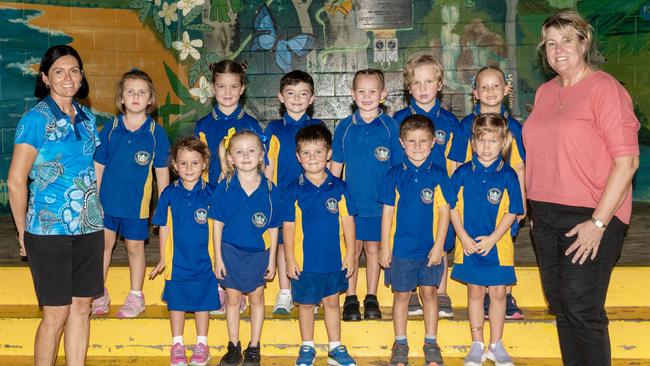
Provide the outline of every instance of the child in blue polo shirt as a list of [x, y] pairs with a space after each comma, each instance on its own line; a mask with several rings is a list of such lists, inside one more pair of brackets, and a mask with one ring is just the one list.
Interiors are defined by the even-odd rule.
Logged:
[[[461, 164], [470, 161], [472, 157], [472, 147], [470, 142], [472, 134], [472, 126], [475, 118], [482, 113], [499, 113], [506, 119], [512, 140], [509, 158], [506, 162], [516, 171], [522, 194], [522, 202], [526, 202], [526, 198], [524, 182], [525, 170], [525, 153], [522, 136], [522, 126], [515, 118], [511, 116], [504, 102], [505, 97], [509, 95], [508, 105], [512, 107], [514, 95], [512, 88], [512, 76], [507, 77], [501, 69], [495, 66], [485, 66], [478, 71], [473, 81], [473, 89], [474, 111], [461, 120], [460, 127], [462, 134], [454, 140], [450, 151], [449, 158]], [[523, 313], [517, 305], [512, 293], [512, 286], [508, 286], [506, 301], [506, 319], [524, 319]], [[513, 228], [513, 235], [517, 234], [518, 224], [526, 215], [526, 205], [524, 205], [524, 214], [518, 216]], [[484, 310], [487, 317], [489, 306], [489, 296], [486, 292], [484, 303]]]
[[[408, 106], [394, 114], [395, 119], [400, 125], [406, 117], [412, 115], [423, 115], [429, 118], [435, 124], [435, 143], [432, 153], [434, 163], [446, 170], [449, 177], [458, 165], [449, 156], [450, 149], [455, 137], [459, 134], [457, 118], [453, 114], [442, 107], [440, 100], [437, 96], [443, 86], [443, 65], [431, 55], [423, 54], [410, 59], [405, 67], [403, 72], [405, 85], [412, 97]], [[451, 300], [447, 294], [447, 276], [445, 275], [440, 283], [437, 296], [440, 317], [453, 317], [453, 311]], [[409, 307], [409, 315], [422, 315], [422, 309], [414, 292]], [[445, 252], [452, 251], [454, 243], [454, 236], [453, 227], [449, 228], [445, 242]], [[446, 254], [443, 258], [446, 274], [448, 266]]]
[[[451, 220], [456, 230], [457, 235], [452, 278], [467, 285], [468, 289], [468, 311], [472, 341], [472, 346], [465, 360], [465, 365], [481, 365], [486, 358], [495, 361], [497, 365], [513, 365], [512, 360], [507, 353], [501, 341], [504, 324], [506, 305], [506, 286], [516, 283], [514, 267], [514, 247], [510, 232], [517, 215], [523, 213], [522, 197], [516, 172], [505, 162], [511, 146], [511, 137], [506, 119], [498, 113], [485, 113], [476, 117], [473, 126], [472, 144], [474, 155], [471, 161], [460, 166], [451, 178], [452, 188], [457, 196], [457, 201], [451, 213]], [[486, 356], [484, 352], [483, 333], [484, 313], [482, 306], [484, 298], [486, 286], [490, 297], [489, 313], [490, 331], [490, 344]]]
[[412, 289], [419, 287], [420, 295], [424, 304], [424, 320], [425, 330], [424, 347], [425, 365], [442, 365], [443, 361], [436, 339], [437, 333], [438, 312], [436, 290], [444, 274], [444, 266], [442, 262], [444, 242], [449, 225], [450, 202], [454, 201], [446, 171], [435, 164], [431, 153], [435, 140], [435, 128], [430, 119], [421, 115], [411, 115], [404, 120], [400, 128], [400, 141], [405, 151], [406, 157], [402, 163], [391, 168], [383, 182], [383, 189], [379, 200], [383, 203], [382, 228], [382, 245], [380, 255], [380, 264], [385, 268], [385, 283], [391, 286], [394, 294], [393, 311], [393, 321], [395, 332], [395, 339], [392, 349], [390, 365], [407, 365], [409, 349], [406, 334], [408, 307]]
[[[238, 365], [242, 360], [247, 365], [259, 365], [261, 360], [259, 344], [264, 316], [264, 287], [266, 280], [272, 279], [275, 273], [275, 257], [277, 242], [278, 228], [281, 224], [278, 213], [280, 207], [278, 192], [274, 185], [263, 175], [264, 147], [257, 134], [249, 130], [242, 130], [224, 140], [220, 158], [226, 177], [217, 185], [208, 216], [214, 220], [215, 272], [220, 283], [226, 290], [226, 315], [229, 339], [226, 353], [220, 361], [220, 365]], [[248, 294], [251, 312], [251, 337], [250, 342], [242, 357], [241, 344], [239, 340], [239, 308], [243, 294]]]
[[195, 137], [188, 137], [178, 141], [172, 149], [172, 166], [180, 178], [162, 192], [152, 221], [156, 225], [160, 225], [160, 260], [150, 273], [150, 280], [163, 272], [165, 283], [162, 299], [166, 302], [169, 311], [172, 335], [172, 344], [169, 363], [173, 366], [183, 366], [187, 365], [183, 335], [185, 320], [185, 312], [194, 312], [197, 338], [190, 361], [190, 365], [207, 365], [210, 358], [207, 340], [209, 324], [209, 311], [221, 307], [217, 290], [218, 285], [212, 266], [214, 255], [211, 230], [212, 220], [207, 219], [214, 190], [202, 180], [202, 174], [207, 170], [210, 159], [210, 153], [206, 145]]
[[[336, 128], [334, 135], [331, 169], [334, 176], [341, 177], [347, 182], [359, 208], [359, 215], [355, 217], [356, 237], [356, 252], [358, 256], [365, 249], [366, 267], [367, 293], [364, 300], [364, 319], [381, 319], [381, 314], [376, 295], [380, 269], [378, 258], [381, 235], [381, 206], [377, 201], [382, 181], [390, 167], [401, 162], [403, 157], [403, 150], [399, 143], [399, 126], [394, 120], [383, 112], [380, 106], [387, 94], [383, 72], [375, 69], [359, 70], [354, 76], [351, 94], [358, 109], [354, 114], [340, 121]], [[357, 278], [356, 274], [351, 277], [344, 304], [343, 321], [360, 321], [361, 317], [356, 291]]]
[[[116, 316], [122, 318], [130, 318], [138, 316], [145, 308], [145, 300], [142, 291], [146, 265], [145, 258], [144, 242], [148, 237], [148, 224], [150, 200], [152, 192], [153, 170], [155, 171], [158, 195], [169, 183], [168, 157], [169, 151], [169, 141], [164, 129], [153, 120], [149, 114], [156, 110], [156, 95], [151, 78], [145, 72], [135, 69], [123, 74], [116, 87], [115, 102], [120, 113], [111, 124], [106, 124], [99, 135], [101, 143], [95, 155], [95, 162], [100, 200], [103, 209], [105, 230], [104, 234], [105, 242], [103, 268], [105, 282], [117, 236], [124, 236], [129, 260], [131, 290]], [[95, 316], [108, 313], [110, 300], [106, 287], [102, 296], [92, 301], [92, 312]]]
[[260, 134], [263, 132], [258, 121], [243, 111], [239, 103], [240, 98], [245, 91], [246, 81], [246, 73], [241, 64], [231, 60], [223, 60], [215, 64], [209, 65], [212, 72], [213, 91], [216, 103], [212, 112], [205, 116], [196, 123], [194, 134], [209, 147], [212, 156], [208, 174], [203, 179], [215, 187], [221, 177], [222, 169], [219, 159], [218, 147], [231, 128], [237, 130], [248, 129]]
[[[324, 123], [320, 120], [313, 118], [307, 113], [314, 101], [314, 81], [308, 73], [300, 70], [294, 70], [284, 75], [280, 82], [280, 91], [277, 96], [285, 111], [282, 119], [272, 121], [267, 125], [264, 133], [269, 144], [268, 153], [268, 164], [265, 173], [268, 178], [272, 180], [274, 184], [281, 188], [285, 187], [299, 176], [304, 171], [296, 158], [296, 148], [295, 137], [298, 130], [305, 126]], [[273, 312], [277, 314], [288, 314], [292, 307], [292, 300], [289, 280], [286, 274], [286, 264], [281, 237], [279, 234], [278, 239], [277, 261], [278, 277], [280, 290], [277, 296]]]
[[348, 288], [347, 278], [357, 270], [357, 259], [354, 242], [354, 216], [357, 212], [347, 184], [334, 176], [326, 169], [327, 162], [331, 156], [331, 133], [323, 124], [315, 124], [303, 128], [296, 134], [297, 157], [304, 170], [303, 174], [282, 190], [283, 214], [283, 236], [287, 266], [287, 273], [290, 278], [293, 300], [299, 304], [299, 320], [302, 343], [296, 366], [312, 366], [315, 358], [314, 331], [314, 307], [322, 302], [326, 321], [325, 325], [329, 339], [328, 365], [352, 366], [356, 364], [341, 342], [339, 295]]

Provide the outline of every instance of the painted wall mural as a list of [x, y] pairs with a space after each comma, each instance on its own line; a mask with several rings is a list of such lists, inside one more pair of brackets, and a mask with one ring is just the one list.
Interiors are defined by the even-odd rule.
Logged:
[[[621, 81], [633, 97], [636, 112], [643, 126], [639, 136], [642, 144], [641, 166], [635, 181], [634, 199], [650, 202], [650, 70], [646, 65], [650, 55], [650, 1], [614, 0], [413, 0], [413, 26], [409, 29], [360, 30], [356, 26], [354, 0], [26, 0], [22, 1], [0, 1], [0, 105], [0, 213], [8, 213], [5, 181], [12, 150], [13, 137], [18, 119], [37, 102], [32, 95], [38, 62], [44, 51], [53, 44], [70, 44], [81, 53], [91, 89], [88, 101], [102, 124], [114, 115], [113, 92], [115, 83], [123, 72], [136, 68], [149, 72], [157, 86], [159, 107], [157, 119], [174, 139], [191, 133], [194, 122], [212, 108], [209, 64], [227, 58], [248, 63], [248, 80], [245, 102], [247, 111], [264, 123], [278, 117], [279, 105], [276, 96], [282, 74], [296, 67], [311, 72], [316, 82], [315, 115], [333, 125], [351, 112], [350, 86], [353, 72], [368, 67], [382, 68], [386, 74], [389, 92], [388, 113], [401, 108], [406, 101], [401, 72], [405, 61], [417, 53], [428, 52], [441, 60], [445, 68], [443, 104], [461, 118], [471, 110], [470, 79], [479, 68], [487, 64], [497, 65], [513, 75], [516, 95], [512, 113], [524, 121], [530, 110], [536, 88], [551, 76], [544, 68], [536, 50], [541, 23], [548, 15], [561, 8], [577, 8], [595, 27], [597, 43], [594, 61]], [[373, 51], [374, 40], [384, 38], [396, 39], [398, 47], [396, 61], [376, 60]]]

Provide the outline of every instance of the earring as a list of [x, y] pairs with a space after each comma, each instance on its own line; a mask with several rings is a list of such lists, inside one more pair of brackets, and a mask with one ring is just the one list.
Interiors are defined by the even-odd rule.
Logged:
[[45, 85], [48, 90], [50, 87], [49, 83], [46, 83]]
[[381, 98], [380, 100], [380, 104], [384, 104], [385, 102], [385, 98]]

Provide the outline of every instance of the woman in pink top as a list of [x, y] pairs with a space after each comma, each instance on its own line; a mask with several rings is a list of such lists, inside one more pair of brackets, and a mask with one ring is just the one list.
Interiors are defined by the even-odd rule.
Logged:
[[555, 316], [564, 365], [609, 365], [611, 358], [607, 316], [604, 307], [611, 272], [620, 254], [631, 211], [631, 181], [639, 163], [639, 149], [637, 133], [640, 125], [634, 113], [630, 96], [617, 80], [608, 74], [593, 68], [588, 60], [592, 41], [592, 28], [576, 11], [564, 10], [546, 19], [542, 27], [542, 41], [539, 46], [545, 60], [558, 75], [537, 89], [533, 111], [524, 125], [523, 138], [527, 154], [526, 175], [526, 188], [532, 211], [532, 233], [544, 290], [551, 311]]

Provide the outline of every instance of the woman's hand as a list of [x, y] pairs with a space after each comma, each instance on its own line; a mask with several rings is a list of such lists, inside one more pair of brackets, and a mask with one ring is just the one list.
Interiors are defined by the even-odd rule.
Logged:
[[496, 239], [495, 241], [491, 236], [478, 236], [475, 240], [479, 242], [477, 244], [476, 242], [477, 253], [483, 255], [481, 256], [485, 256], [489, 253], [496, 243]]
[[24, 244], [24, 231], [18, 231], [17, 234], [17, 238], [19, 245], [19, 254], [21, 257], [25, 257], [27, 256], [26, 251]]
[[565, 255], [568, 256], [575, 252], [575, 253], [572, 259], [572, 263], [578, 262], [581, 266], [590, 257], [592, 261], [596, 258], [605, 229], [597, 227], [590, 219], [577, 225], [564, 235], [570, 237], [577, 235], [577, 238], [573, 244], [566, 250]]
[[226, 268], [224, 263], [222, 259], [216, 257], [215, 261], [214, 272], [217, 278], [221, 280], [223, 280], [227, 274]]
[[149, 275], [149, 279], [152, 280], [159, 274], [162, 273], [165, 267], [165, 265], [164, 260], [161, 259], [157, 264], [151, 271]]

